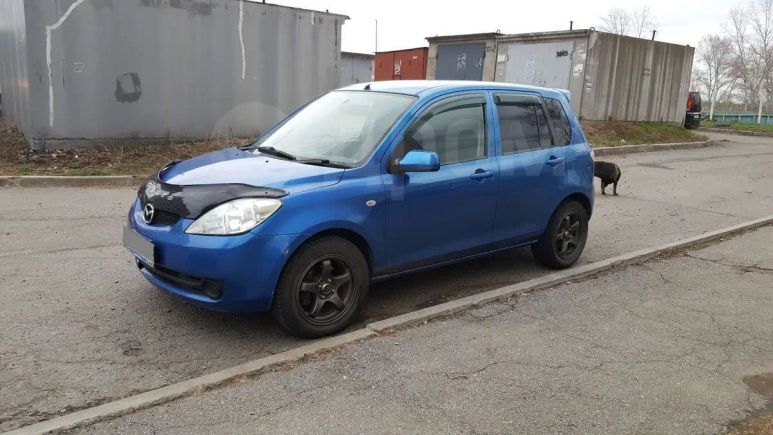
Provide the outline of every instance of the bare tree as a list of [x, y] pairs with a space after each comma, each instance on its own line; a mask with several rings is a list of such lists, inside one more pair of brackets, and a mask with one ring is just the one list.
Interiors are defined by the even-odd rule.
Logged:
[[629, 14], [626, 10], [619, 8], [613, 8], [605, 15], [599, 18], [601, 21], [600, 30], [610, 33], [622, 35], [627, 35], [631, 27], [631, 18]]
[[696, 68], [696, 80], [705, 90], [708, 95], [710, 106], [709, 116], [713, 121], [715, 106], [718, 100], [722, 98], [729, 89], [733, 83], [733, 44], [730, 38], [717, 35], [709, 35], [702, 38], [696, 49], [697, 57], [700, 66]]
[[751, 0], [746, 7], [739, 6], [731, 10], [728, 29], [729, 37], [734, 47], [733, 74], [737, 79], [747, 102], [757, 104], [758, 112], [757, 123], [761, 123], [763, 107], [769, 95], [769, 91], [773, 90], [773, 80], [770, 76], [773, 71], [773, 0]]
[[632, 30], [632, 36], [635, 36], [642, 39], [648, 33], [654, 29], [655, 25], [654, 17], [649, 6], [644, 6], [633, 10], [630, 14], [630, 19]]

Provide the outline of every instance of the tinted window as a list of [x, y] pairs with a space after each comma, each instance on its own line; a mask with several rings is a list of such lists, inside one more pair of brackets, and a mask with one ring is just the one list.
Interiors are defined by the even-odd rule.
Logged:
[[437, 152], [441, 164], [445, 164], [478, 159], [486, 156], [485, 126], [485, 98], [481, 97], [459, 97], [440, 102], [433, 106], [426, 112], [408, 129], [404, 141], [395, 152], [394, 157], [402, 157], [406, 152], [416, 149]]
[[551, 146], [551, 138], [547, 127], [545, 114], [540, 104], [529, 102], [506, 102], [500, 101], [497, 106], [500, 128], [500, 139], [503, 154], [532, 150]]
[[571, 144], [572, 132], [571, 127], [566, 114], [562, 105], [558, 100], [550, 98], [546, 98], [545, 103], [548, 113], [549, 120], [551, 125], [555, 141], [555, 145], [560, 146]]

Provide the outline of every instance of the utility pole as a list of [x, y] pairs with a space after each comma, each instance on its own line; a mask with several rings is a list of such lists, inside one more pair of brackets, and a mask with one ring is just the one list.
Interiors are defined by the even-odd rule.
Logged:
[[569, 30], [573, 30], [573, 21], [570, 21], [570, 26]]
[[654, 41], [656, 36], [657, 30], [653, 30], [652, 35], [652, 41]]

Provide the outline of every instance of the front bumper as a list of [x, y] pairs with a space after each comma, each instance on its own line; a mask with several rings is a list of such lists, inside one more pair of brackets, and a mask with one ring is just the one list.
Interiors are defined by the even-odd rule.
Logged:
[[136, 200], [128, 215], [128, 226], [155, 245], [155, 264], [151, 267], [137, 259], [141, 272], [149, 282], [162, 289], [193, 304], [217, 311], [240, 312], [266, 311], [270, 309], [276, 284], [288, 257], [302, 237], [298, 235], [263, 236], [252, 232], [235, 236], [207, 236], [186, 234], [185, 230], [193, 221], [189, 219], [181, 219], [172, 225], [150, 225], [143, 223], [140, 202]]

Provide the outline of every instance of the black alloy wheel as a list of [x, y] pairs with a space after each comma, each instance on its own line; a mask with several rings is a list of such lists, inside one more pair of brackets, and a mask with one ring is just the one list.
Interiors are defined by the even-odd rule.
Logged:
[[584, 249], [588, 234], [588, 213], [584, 206], [576, 201], [570, 200], [561, 204], [556, 210], [552, 216], [542, 236], [532, 247], [532, 252], [535, 258], [544, 266], [555, 269], [564, 269], [570, 267], [579, 259]]
[[367, 260], [358, 247], [348, 240], [337, 236], [325, 236], [308, 241], [295, 252], [286, 264], [277, 284], [271, 310], [274, 317], [280, 325], [296, 335], [306, 338], [314, 338], [333, 334], [344, 329], [365, 304], [370, 284], [370, 270]]
[[346, 311], [357, 298], [358, 287], [353, 284], [351, 269], [345, 259], [332, 256], [328, 256], [320, 259], [309, 266], [298, 288], [299, 294], [297, 306], [299, 313], [310, 323], [321, 326], [327, 326], [336, 322]]

